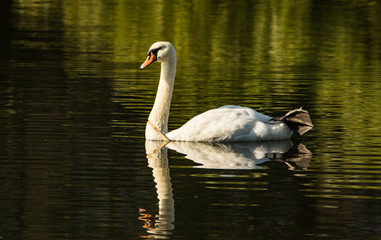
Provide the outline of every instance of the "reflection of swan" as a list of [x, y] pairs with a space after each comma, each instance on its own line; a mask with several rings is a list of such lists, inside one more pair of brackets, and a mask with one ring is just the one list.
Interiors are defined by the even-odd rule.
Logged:
[[159, 213], [156, 217], [155, 221], [153, 225], [148, 227], [148, 233], [153, 235], [149, 237], [163, 237], [170, 234], [174, 227], [173, 223], [174, 221], [174, 204], [170, 174], [168, 163], [167, 152], [167, 148], [163, 146], [161, 142], [155, 141], [146, 141], [146, 150], [149, 167], [151, 167], [156, 185], [159, 203]]
[[161, 62], [161, 75], [157, 93], [154, 105], [149, 117], [149, 120], [146, 129], [146, 139], [151, 140], [161, 140], [166, 137], [174, 141], [201, 141], [205, 142], [248, 141], [276, 140], [289, 139], [293, 133], [300, 135], [312, 128], [312, 124], [308, 112], [301, 109], [296, 109], [289, 112], [283, 117], [272, 118], [259, 113], [249, 108], [237, 106], [225, 106], [205, 112], [195, 117], [190, 120], [180, 128], [168, 133], [168, 119], [175, 77], [177, 60], [175, 48], [168, 42], [156, 42], [150, 47], [147, 60], [139, 67], [143, 69], [155, 61]]
[[287, 164], [291, 170], [300, 169], [307, 169], [312, 154], [301, 144], [294, 146], [290, 140], [283, 140], [285, 141], [263, 142], [256, 142], [234, 143], [228, 144], [224, 143], [204, 143], [182, 142], [172, 142], [168, 143], [167, 147], [185, 155], [185, 157], [199, 164], [198, 168], [229, 169], [257, 169], [262, 167], [256, 165], [272, 160], [281, 160]]
[[152, 169], [157, 191], [157, 197], [159, 201], [159, 213], [155, 218], [153, 223], [151, 219], [152, 215], [145, 213], [145, 209], [141, 209], [141, 215], [140, 219], [146, 221], [145, 227], [150, 235], [143, 237], [152, 238], [167, 238], [171, 233], [174, 228], [175, 211], [170, 174], [168, 163], [167, 147], [181, 153], [185, 154], [187, 158], [201, 165], [195, 167], [203, 168], [224, 169], [253, 169], [260, 168], [257, 164], [272, 160], [280, 160], [286, 163], [291, 170], [307, 169], [312, 154], [301, 144], [294, 145], [290, 140], [270, 142], [246, 142], [225, 144], [221, 143], [168, 142], [152, 141], [146, 140], [146, 149], [148, 164]]

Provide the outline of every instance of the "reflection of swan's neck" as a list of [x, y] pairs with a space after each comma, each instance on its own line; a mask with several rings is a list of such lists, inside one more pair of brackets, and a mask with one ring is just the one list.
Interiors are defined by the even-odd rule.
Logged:
[[[160, 80], [156, 97], [154, 105], [151, 112], [149, 116], [149, 121], [152, 123], [164, 134], [168, 132], [168, 120], [171, 101], [173, 90], [175, 78], [176, 68], [176, 55], [173, 58], [167, 61], [161, 63], [161, 71]], [[146, 139], [155, 140], [162, 140], [161, 136], [159, 136], [151, 126], [147, 125], [146, 130]]]
[[169, 231], [175, 229], [173, 224], [175, 216], [174, 215], [174, 201], [172, 191], [172, 187], [169, 168], [168, 163], [168, 159], [167, 155], [168, 149], [162, 145], [159, 146], [160, 142], [154, 141], [146, 141], [146, 148], [149, 167], [153, 168], [152, 169], [154, 180], [156, 184], [157, 193], [157, 197], [159, 201], [159, 213], [155, 222], [154, 228], [149, 229], [148, 233], [155, 234], [169, 234], [168, 230]]
[[159, 203], [159, 218], [155, 225], [157, 229], [165, 230], [169, 230], [173, 229], [174, 213], [174, 204], [170, 174], [168, 165], [168, 161], [165, 162], [166, 166], [154, 167], [153, 170], [154, 182], [155, 180]]

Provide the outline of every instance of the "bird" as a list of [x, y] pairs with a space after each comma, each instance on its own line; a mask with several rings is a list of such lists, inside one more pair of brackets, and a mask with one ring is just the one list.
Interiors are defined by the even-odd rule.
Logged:
[[175, 47], [169, 42], [165, 41], [154, 42], [147, 52], [147, 58], [140, 67], [141, 71], [150, 65], [155, 62], [161, 63], [161, 68], [160, 79], [155, 100], [146, 125], [145, 138], [149, 140], [179, 141], [200, 142], [227, 142], [270, 141], [290, 139], [293, 136], [300, 136], [311, 129], [313, 125], [308, 111], [301, 108], [292, 110], [281, 116], [277, 117], [270, 117], [260, 113], [250, 108], [234, 105], [228, 105], [206, 111], [192, 118], [179, 128], [172, 131], [168, 132], [168, 121], [175, 80], [177, 60]]

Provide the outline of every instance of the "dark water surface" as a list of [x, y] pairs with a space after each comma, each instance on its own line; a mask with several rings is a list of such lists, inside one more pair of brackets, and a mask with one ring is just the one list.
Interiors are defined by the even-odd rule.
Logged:
[[[0, 239], [132, 239], [145, 238], [198, 239], [381, 239], [381, 34], [381, 5], [379, 1], [364, 0], [352, 1], [136, 1], [119, 0], [68, 1], [7, 0], [1, 2], [0, 89]], [[173, 130], [195, 114], [227, 104], [247, 106], [269, 115], [281, 113], [302, 106], [310, 112], [315, 127], [303, 137], [300, 143], [288, 141], [271, 143], [215, 144], [171, 143], [163, 147], [157, 142], [144, 142], [145, 124], [155, 96], [160, 68], [158, 63], [143, 71], [138, 70], [150, 45], [157, 40], [170, 40], [178, 51], [178, 69], [169, 126]]]

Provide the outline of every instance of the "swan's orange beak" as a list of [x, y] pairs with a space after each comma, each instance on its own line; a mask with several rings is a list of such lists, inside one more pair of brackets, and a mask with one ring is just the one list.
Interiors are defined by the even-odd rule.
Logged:
[[157, 59], [156, 55], [152, 52], [150, 52], [147, 58], [144, 63], [140, 66], [141, 71], [142, 70], [157, 60]]

